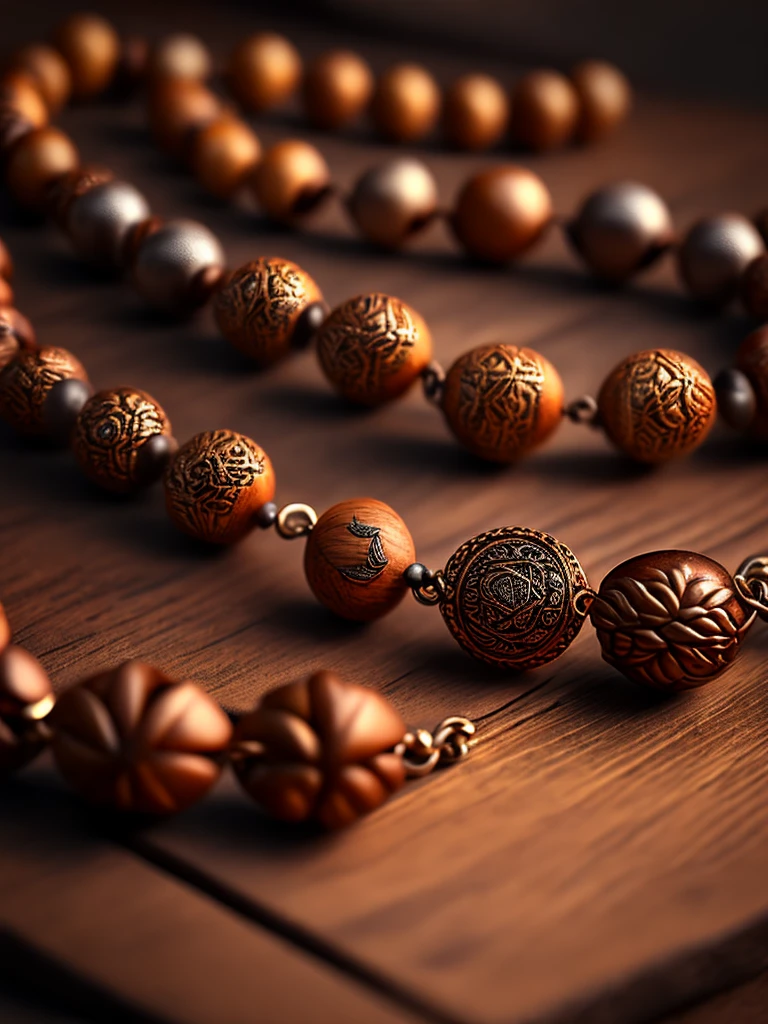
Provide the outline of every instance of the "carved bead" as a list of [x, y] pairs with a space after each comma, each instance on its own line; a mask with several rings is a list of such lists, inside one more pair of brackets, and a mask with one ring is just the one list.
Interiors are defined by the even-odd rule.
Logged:
[[290, 224], [310, 212], [326, 198], [330, 191], [330, 171], [324, 157], [317, 148], [302, 140], [288, 139], [271, 146], [255, 169], [251, 178], [252, 189], [257, 200], [266, 215], [279, 222]]
[[454, 81], [446, 93], [443, 110], [443, 131], [448, 142], [460, 149], [477, 151], [487, 149], [499, 141], [506, 130], [509, 118], [509, 103], [505, 90], [495, 78], [485, 74], [472, 73], [461, 76]]
[[54, 37], [54, 43], [66, 60], [72, 75], [73, 94], [80, 99], [88, 99], [103, 91], [112, 80], [120, 55], [120, 40], [112, 25], [102, 17], [92, 14], [80, 13], [69, 16], [58, 28]]
[[718, 305], [725, 303], [735, 297], [739, 289], [742, 274], [750, 263], [765, 251], [763, 240], [754, 225], [740, 214], [727, 213], [700, 220], [689, 230], [678, 251], [678, 269], [683, 282], [693, 297], [701, 301]]
[[378, 131], [387, 139], [397, 142], [414, 142], [430, 132], [438, 119], [441, 103], [440, 89], [432, 75], [422, 65], [403, 63], [387, 69], [377, 80], [371, 107], [371, 115]]
[[463, 544], [450, 558], [444, 571], [446, 594], [440, 605], [446, 624], [461, 647], [472, 656], [497, 667], [518, 670], [533, 669], [560, 656], [577, 635], [586, 617], [591, 595], [587, 579], [576, 557], [566, 546], [547, 534], [520, 527], [507, 527], [486, 532]]
[[88, 378], [84, 367], [69, 351], [59, 348], [45, 347], [40, 349], [21, 352], [0, 374], [0, 417], [17, 431], [31, 435], [40, 435], [46, 432], [44, 413], [45, 402], [53, 386], [62, 380], [74, 378], [87, 382]]
[[607, 136], [626, 118], [632, 103], [631, 87], [626, 77], [615, 65], [599, 60], [586, 60], [575, 66], [570, 75], [579, 98], [579, 116], [575, 135], [581, 142], [592, 142]]
[[137, 662], [127, 663], [89, 679], [60, 696], [51, 718], [54, 731], [52, 746], [57, 765], [67, 782], [89, 802], [141, 814], [166, 815], [179, 812], [201, 798], [219, 778], [221, 760], [232, 734], [231, 722], [216, 702], [192, 682], [173, 682], [151, 666]]
[[373, 91], [374, 79], [369, 65], [355, 52], [343, 50], [333, 50], [322, 54], [308, 65], [302, 84], [303, 101], [308, 120], [315, 126], [327, 129], [337, 129], [355, 119], [366, 107]]
[[70, 241], [78, 255], [102, 267], [113, 269], [122, 265], [125, 240], [131, 230], [150, 216], [149, 204], [141, 192], [129, 183], [121, 181], [112, 181], [96, 185], [70, 202], [66, 219], [66, 228]]
[[133, 280], [138, 291], [145, 300], [157, 308], [183, 315], [204, 304], [210, 296], [212, 287], [206, 275], [215, 274], [214, 284], [218, 281], [225, 267], [224, 252], [218, 239], [206, 226], [193, 220], [180, 219], [166, 222], [143, 238], [135, 254], [133, 266]]
[[131, 493], [148, 483], [142, 462], [143, 448], [152, 437], [159, 434], [171, 436], [171, 425], [161, 406], [147, 392], [125, 387], [98, 392], [84, 405], [77, 419], [71, 441], [74, 454], [84, 474], [97, 485], [116, 493]]
[[234, 95], [246, 109], [256, 112], [276, 106], [288, 98], [298, 86], [301, 78], [302, 66], [300, 55], [290, 41], [283, 36], [272, 32], [259, 32], [248, 37], [238, 44], [231, 57], [229, 69], [229, 83]]
[[30, 351], [35, 348], [36, 338], [34, 330], [30, 322], [17, 310], [11, 307], [2, 307], [0, 311], [0, 372], [22, 351]]
[[363, 686], [343, 682], [331, 672], [320, 671], [304, 682], [283, 686], [266, 694], [253, 712], [242, 717], [236, 728], [233, 746], [235, 771], [242, 786], [268, 814], [283, 821], [297, 822], [313, 820], [330, 829], [345, 827], [384, 804], [405, 782], [403, 760], [393, 749], [403, 738], [406, 730], [402, 718], [383, 696]]
[[736, 354], [735, 367], [746, 376], [754, 391], [756, 406], [747, 430], [751, 435], [762, 440], [768, 440], [768, 326], [764, 326], [750, 333], [741, 344]]
[[636, 353], [621, 362], [604, 381], [598, 396], [600, 422], [611, 441], [632, 458], [645, 463], [659, 463], [685, 455], [697, 447], [706, 437], [716, 418], [716, 401], [714, 388], [705, 370], [689, 356], [671, 350], [657, 349]]
[[573, 84], [559, 72], [547, 69], [539, 69], [524, 75], [515, 86], [512, 97], [511, 134], [516, 143], [536, 151], [549, 150], [563, 145], [571, 139], [575, 131], [579, 115], [579, 98]]
[[734, 659], [754, 615], [740, 600], [730, 574], [718, 563], [702, 555], [684, 551], [661, 551], [632, 558], [613, 569], [604, 580], [589, 613], [602, 648], [604, 659], [633, 681], [659, 689], [676, 691], [703, 685], [721, 673]]
[[421, 161], [412, 157], [400, 157], [383, 163], [369, 170], [356, 183], [348, 202], [348, 208], [361, 234], [371, 242], [389, 248], [398, 248], [432, 220], [436, 213], [438, 202], [437, 184], [429, 168]]
[[398, 397], [408, 389], [427, 366], [432, 356], [431, 333], [418, 313], [399, 299], [379, 293], [369, 293], [348, 300], [331, 312], [315, 338], [318, 356], [326, 377], [341, 394], [352, 402], [365, 405], [377, 405]]
[[260, 508], [274, 497], [275, 477], [269, 457], [256, 443], [246, 436], [226, 430], [199, 433], [179, 449], [169, 464], [165, 478], [166, 504], [170, 518], [181, 531], [205, 542], [224, 544], [235, 543], [257, 525], [255, 519]]
[[403, 520], [386, 504], [370, 498], [361, 498], [342, 502], [332, 507], [322, 515], [308, 536], [304, 564], [306, 576], [313, 593], [319, 601], [339, 616], [358, 621], [369, 621], [387, 614], [400, 602], [409, 588], [403, 572], [416, 560], [413, 540]]
[[460, 442], [476, 455], [494, 462], [511, 462], [525, 455], [549, 436], [559, 424], [563, 414], [563, 386], [559, 375], [550, 362], [534, 350], [503, 344], [479, 346], [459, 357], [447, 373], [443, 393], [442, 408], [449, 426]]
[[[46, 740], [37, 723], [40, 718], [45, 716], [53, 705], [53, 693], [48, 675], [38, 661], [27, 650], [14, 645], [4, 646], [0, 634], [0, 778], [29, 762], [44, 748]], [[5, 619], [0, 605], [0, 619]]]
[[299, 266], [285, 259], [262, 257], [245, 264], [232, 273], [226, 283], [216, 294], [213, 307], [217, 324], [223, 336], [239, 350], [263, 366], [269, 365], [284, 357], [290, 352], [293, 335], [298, 321], [311, 304], [322, 302], [322, 294], [313, 279]]

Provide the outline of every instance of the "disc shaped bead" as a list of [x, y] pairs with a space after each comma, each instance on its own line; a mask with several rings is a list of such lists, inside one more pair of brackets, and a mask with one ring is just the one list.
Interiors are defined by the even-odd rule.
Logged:
[[735, 362], [736, 369], [745, 375], [753, 390], [755, 402], [754, 414], [747, 428], [751, 435], [761, 440], [768, 440], [768, 326], [764, 326], [750, 333], [744, 340], [737, 351]]
[[430, 362], [432, 351], [431, 335], [425, 323], [417, 312], [399, 299], [380, 293], [368, 293], [348, 300], [332, 311], [317, 333], [315, 341], [320, 362], [326, 377], [346, 399], [362, 405], [378, 405], [398, 397], [408, 389]]
[[479, 346], [459, 357], [448, 371], [443, 389], [442, 408], [449, 426], [460, 442], [476, 455], [494, 462], [511, 462], [522, 457], [546, 439], [560, 423], [563, 413], [563, 388], [561, 378], [550, 362], [534, 350], [501, 344]]
[[157, 308], [182, 314], [193, 310], [207, 301], [211, 291], [207, 275], [215, 282], [220, 278], [225, 266], [224, 252], [218, 239], [207, 227], [196, 221], [180, 219], [166, 222], [143, 238], [134, 257], [133, 278], [137, 290], [144, 299]]
[[415, 550], [412, 538], [404, 522], [388, 505], [369, 497], [344, 501], [332, 507], [322, 515], [308, 536], [304, 564], [307, 579], [316, 598], [337, 615], [351, 620], [368, 621], [384, 616], [398, 604], [409, 589], [404, 572], [415, 560]]
[[[37, 724], [51, 709], [54, 701], [52, 688], [47, 674], [37, 659], [23, 648], [13, 645], [3, 644], [3, 627], [0, 621], [0, 778], [29, 762], [44, 748], [46, 740]], [[4, 614], [0, 605], [0, 619], [4, 620]]]
[[656, 349], [636, 353], [621, 362], [607, 377], [598, 394], [599, 421], [611, 441], [632, 458], [642, 463], [661, 463], [684, 455], [695, 449], [705, 439], [716, 419], [716, 400], [714, 388], [705, 370], [689, 356], [672, 350]]
[[361, 234], [370, 241], [387, 248], [398, 248], [435, 216], [438, 203], [437, 184], [429, 168], [421, 161], [412, 157], [400, 157], [383, 163], [365, 173], [357, 182], [348, 201], [348, 208]]
[[112, 181], [96, 185], [74, 198], [69, 205], [66, 222], [68, 236], [77, 254], [98, 265], [113, 268], [121, 267], [126, 237], [133, 228], [150, 216], [149, 204], [141, 192], [128, 182], [120, 181]]
[[735, 213], [727, 213], [700, 220], [689, 230], [678, 251], [678, 269], [683, 282], [693, 297], [704, 302], [718, 305], [726, 303], [736, 296], [739, 290], [742, 275], [750, 263], [765, 252], [765, 246], [758, 230], [747, 218]]
[[394, 66], [385, 71], [377, 81], [371, 107], [371, 114], [377, 130], [387, 139], [397, 142], [413, 142], [422, 138], [430, 132], [436, 123], [440, 112], [441, 96], [439, 86], [431, 74], [422, 65], [407, 63]]
[[673, 691], [700, 686], [712, 680], [731, 664], [754, 617], [754, 613], [741, 601], [730, 574], [714, 560], [693, 552], [668, 550], [642, 555], [624, 562], [612, 570], [603, 581], [589, 613], [602, 648], [603, 658], [633, 681], [658, 689]]
[[86, 371], [80, 362], [67, 350], [53, 347], [45, 347], [22, 352], [6, 366], [0, 375], [0, 418], [22, 434], [41, 435], [47, 432], [43, 408], [51, 390], [58, 382], [68, 379], [77, 379], [88, 383]]
[[7, 306], [0, 308], [0, 373], [21, 351], [30, 351], [35, 348], [36, 338], [34, 330], [27, 318], [14, 308]]
[[344, 50], [333, 50], [320, 55], [307, 66], [302, 85], [303, 103], [309, 122], [318, 127], [328, 129], [337, 129], [355, 119], [366, 108], [374, 88], [374, 78], [369, 65], [355, 52]]
[[170, 461], [165, 478], [166, 505], [170, 518], [179, 529], [195, 538], [209, 543], [230, 544], [238, 541], [257, 525], [256, 516], [263, 505], [272, 501], [275, 491], [275, 477], [269, 457], [254, 441], [244, 435], [226, 430], [217, 430], [198, 434], [180, 448]]

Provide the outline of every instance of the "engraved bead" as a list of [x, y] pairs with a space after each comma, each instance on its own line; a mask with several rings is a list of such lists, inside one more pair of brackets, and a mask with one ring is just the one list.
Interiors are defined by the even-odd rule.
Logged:
[[256, 199], [266, 215], [279, 222], [290, 224], [315, 209], [330, 193], [330, 171], [324, 158], [317, 148], [302, 140], [288, 139], [273, 145], [264, 155], [251, 176], [251, 185]]
[[700, 220], [689, 230], [678, 252], [678, 269], [683, 282], [693, 297], [704, 302], [718, 305], [726, 303], [737, 294], [743, 272], [752, 261], [765, 252], [765, 246], [759, 233], [752, 223], [740, 214], [727, 213]]
[[713, 386], [705, 370], [689, 356], [671, 350], [657, 349], [636, 353], [621, 362], [604, 381], [598, 396], [599, 420], [610, 440], [632, 458], [645, 463], [658, 463], [682, 456], [695, 449], [705, 439], [716, 419], [716, 400]]
[[438, 119], [441, 103], [440, 89], [432, 75], [422, 65], [405, 63], [392, 66], [380, 76], [376, 85], [371, 107], [371, 114], [376, 128], [384, 138], [397, 142], [414, 142], [430, 132]]
[[198, 434], [180, 448], [172, 458], [165, 475], [166, 506], [171, 519], [178, 528], [193, 537], [209, 543], [230, 544], [238, 541], [257, 525], [256, 517], [263, 505], [272, 501], [275, 491], [275, 476], [269, 457], [256, 443], [246, 436], [227, 430], [218, 430]]
[[613, 569], [603, 581], [589, 613], [602, 648], [603, 658], [633, 681], [661, 690], [676, 691], [703, 685], [720, 674], [734, 659], [754, 616], [740, 600], [730, 574], [718, 563], [702, 555], [684, 551], [660, 551], [632, 558]]
[[370, 241], [387, 248], [397, 248], [432, 220], [437, 210], [438, 198], [437, 184], [429, 168], [421, 161], [413, 157], [399, 157], [385, 162], [369, 170], [357, 182], [349, 199], [348, 208], [361, 234]]
[[223, 287], [217, 292], [213, 306], [216, 322], [223, 336], [239, 350], [262, 365], [269, 365], [286, 356], [290, 351], [295, 330], [302, 315], [312, 303], [322, 303], [322, 295], [316, 283], [302, 268], [288, 260], [262, 257], [245, 264], [232, 273]]
[[562, 146], [573, 137], [579, 117], [579, 98], [573, 84], [559, 72], [547, 69], [541, 69], [530, 72], [522, 77], [513, 89], [510, 131], [514, 142], [535, 151], [544, 151]]
[[248, 110], [258, 112], [278, 105], [287, 99], [299, 85], [302, 72], [302, 63], [298, 51], [284, 36], [271, 32], [260, 32], [247, 37], [236, 48], [231, 56], [229, 68], [229, 84], [238, 101]]
[[68, 136], [56, 128], [50, 126], [31, 131], [18, 140], [8, 154], [5, 171], [8, 188], [14, 199], [25, 208], [41, 209], [45, 206], [51, 187], [57, 179], [74, 170], [79, 164], [78, 150]]
[[342, 502], [332, 507], [322, 515], [308, 536], [304, 564], [306, 577], [316, 599], [342, 618], [360, 621], [369, 621], [387, 614], [398, 604], [409, 589], [404, 573], [416, 558], [413, 540], [403, 520], [386, 504], [370, 498], [361, 498]]
[[225, 258], [221, 245], [215, 235], [203, 224], [190, 220], [180, 219], [166, 222], [148, 235], [140, 242], [134, 259], [133, 278], [137, 289], [143, 298], [155, 307], [177, 313], [186, 313], [206, 303], [212, 288], [205, 275], [213, 273], [218, 280], [224, 270]]
[[[0, 778], [18, 769], [33, 759], [44, 748], [46, 739], [37, 725], [37, 708], [43, 716], [53, 704], [53, 691], [47, 674], [36, 658], [23, 648], [13, 645], [4, 645], [2, 624], [0, 621]], [[4, 615], [0, 606], [0, 619], [4, 620]]]
[[44, 408], [46, 400], [51, 390], [59, 381], [74, 378], [87, 382], [88, 378], [84, 367], [71, 353], [64, 349], [51, 347], [22, 352], [0, 372], [0, 417], [12, 427], [21, 433], [31, 435], [43, 435], [46, 431]]
[[560, 376], [550, 362], [534, 350], [503, 344], [479, 346], [459, 357], [448, 371], [443, 391], [442, 408], [449, 426], [459, 441], [475, 454], [494, 462], [511, 462], [525, 455], [549, 436], [560, 423], [563, 413], [563, 386]]
[[110, 181], [93, 187], [71, 201], [66, 218], [66, 228], [69, 239], [78, 255], [102, 267], [114, 269], [122, 265], [125, 240], [131, 230], [150, 216], [149, 204], [141, 192], [128, 182], [120, 181]]
[[414, 382], [429, 363], [432, 355], [431, 335], [425, 323], [417, 312], [401, 300], [379, 293], [370, 293], [349, 299], [332, 311], [316, 335], [318, 357], [326, 377], [345, 398], [361, 405], [378, 405], [402, 395]]
[[447, 141], [459, 149], [476, 151], [488, 149], [500, 140], [506, 130], [509, 118], [509, 103], [505, 90], [495, 78], [485, 74], [472, 73], [461, 76], [453, 82], [446, 94], [443, 109], [443, 132]]
[[764, 326], [750, 333], [740, 345], [736, 355], [735, 366], [747, 379], [751, 385], [755, 395], [755, 412], [748, 425], [749, 434], [761, 440], [768, 440], [768, 326]]
[[314, 126], [326, 129], [337, 129], [357, 118], [367, 106], [374, 88], [374, 78], [369, 65], [355, 52], [344, 50], [333, 50], [320, 55], [307, 66], [302, 85], [303, 102], [308, 119]]
[[579, 98], [579, 114], [576, 130], [576, 138], [583, 142], [594, 142], [611, 133], [626, 118], [632, 103], [631, 87], [625, 75], [613, 64], [596, 60], [586, 60], [576, 65], [571, 72], [571, 78]]
[[0, 308], [0, 373], [21, 351], [34, 349], [36, 344], [36, 338], [34, 330], [30, 322], [17, 309], [7, 306]]
[[746, 268], [742, 276], [740, 288], [741, 297], [746, 311], [752, 316], [760, 320], [768, 320], [768, 253], [765, 253], [752, 261]]

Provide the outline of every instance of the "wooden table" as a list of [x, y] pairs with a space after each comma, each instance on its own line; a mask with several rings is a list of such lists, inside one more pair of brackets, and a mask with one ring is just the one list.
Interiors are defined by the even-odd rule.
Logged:
[[[365, 629], [336, 621], [313, 602], [302, 579], [300, 546], [259, 534], [231, 551], [206, 553], [179, 538], [165, 519], [160, 490], [128, 502], [103, 496], [81, 480], [68, 455], [21, 443], [3, 429], [0, 441], [0, 591], [21, 642], [39, 657], [61, 687], [130, 656], [149, 660], [175, 676], [197, 678], [232, 711], [246, 709], [264, 690], [323, 666], [380, 689], [415, 723], [431, 724], [448, 712], [466, 713], [478, 721], [481, 741], [466, 764], [413, 785], [382, 811], [345, 834], [321, 838], [263, 822], [228, 779], [206, 803], [173, 821], [132, 833], [86, 811], [60, 788], [46, 759], [4, 787], [0, 796], [0, 972], [5, 986], [0, 1020], [158, 1020], [175, 1024], [344, 1024], [652, 1021], [760, 973], [768, 954], [768, 700], [763, 671], [768, 632], [758, 627], [738, 665], [720, 683], [665, 703], [639, 691], [603, 663], [589, 627], [560, 662], [520, 678], [485, 670], [458, 652], [436, 612], [407, 602], [385, 620]], [[767, 546], [765, 454], [720, 431], [693, 458], [651, 473], [630, 466], [596, 433], [568, 424], [544, 451], [514, 469], [488, 469], [459, 450], [420, 393], [369, 414], [352, 413], [331, 394], [309, 354], [262, 374], [251, 371], [217, 336], [207, 313], [183, 326], [161, 323], [122, 285], [97, 280], [74, 260], [53, 229], [31, 226], [4, 209], [2, 231], [18, 265], [18, 306], [33, 319], [43, 342], [68, 346], [86, 363], [96, 386], [138, 385], [162, 401], [179, 437], [223, 425], [256, 437], [276, 463], [280, 501], [308, 501], [321, 509], [345, 497], [368, 493], [397, 507], [414, 534], [421, 560], [440, 566], [460, 542], [485, 529], [514, 522], [552, 532], [575, 550], [595, 585], [609, 568], [631, 554], [668, 546], [704, 550], [730, 567]], [[437, 224], [404, 255], [384, 255], [361, 245], [334, 203], [303, 233], [280, 232], [246, 211], [214, 204], [149, 146], [139, 108], [101, 106], [68, 112], [63, 120], [89, 159], [106, 163], [142, 187], [158, 212], [202, 218], [222, 237], [232, 266], [260, 254], [282, 254], [308, 267], [332, 304], [367, 288], [391, 292], [412, 303], [431, 324], [441, 362], [488, 339], [533, 345], [558, 365], [571, 398], [592, 391], [620, 357], [640, 348], [665, 345], [691, 353], [713, 372], [726, 363], [750, 324], [735, 310], [716, 317], [691, 308], [668, 260], [624, 293], [599, 288], [576, 264], [557, 232], [517, 269], [487, 270], [463, 262], [446, 230]], [[604, 146], [527, 160], [544, 177], [563, 213], [602, 182], [625, 178], [647, 182], [666, 195], [679, 225], [723, 207], [752, 212], [767, 201], [768, 118], [756, 113], [643, 96], [629, 126]], [[678, 1019], [688, 1023], [765, 1020], [768, 984], [758, 980]], [[317, 138], [342, 186], [392, 150], [355, 135]], [[242, 7], [214, 19], [215, 7], [190, 6], [185, 24], [205, 33], [218, 55], [251, 24]], [[420, 55], [447, 77], [469, 60], [434, 50], [362, 38], [353, 41], [380, 67], [395, 57]], [[447, 203], [471, 169], [505, 157], [455, 156], [429, 146], [421, 153], [435, 171]], [[178, 27], [178, 20], [142, 5], [117, 19], [124, 28]], [[293, 31], [308, 52], [352, 37], [307, 25]], [[297, 130], [290, 114], [257, 122], [265, 144]], [[41, 32], [45, 19], [28, 5], [12, 28], [19, 40]]]

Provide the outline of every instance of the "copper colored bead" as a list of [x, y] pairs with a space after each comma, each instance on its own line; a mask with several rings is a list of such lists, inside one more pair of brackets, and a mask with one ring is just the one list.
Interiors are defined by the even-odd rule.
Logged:
[[674, 231], [668, 207], [656, 192], [643, 185], [630, 182], [624, 182], [602, 188], [588, 197], [568, 227], [567, 235], [577, 252], [592, 271], [603, 279], [614, 281], [622, 281], [654, 262], [673, 242]]
[[403, 520], [386, 504], [370, 498], [359, 498], [339, 503], [324, 513], [308, 535], [304, 563], [306, 577], [315, 597], [335, 614], [350, 620], [368, 621], [384, 616], [398, 604], [409, 589], [403, 574], [408, 566], [415, 561], [415, 550], [412, 538]]
[[21, 115], [6, 103], [0, 103], [0, 170], [4, 167], [8, 155], [17, 141], [30, 132], [34, 130], [34, 125], [26, 118]]
[[[2, 642], [2, 627], [0, 623], [0, 778], [28, 763], [42, 750], [46, 743], [45, 733], [39, 728], [39, 721], [49, 713], [54, 703], [52, 688], [47, 674], [36, 658], [24, 649], [15, 645], [5, 646]], [[0, 607], [0, 620], [5, 617]]]
[[0, 418], [22, 434], [41, 435], [45, 433], [44, 404], [53, 386], [62, 380], [74, 378], [87, 382], [88, 378], [85, 369], [71, 353], [61, 348], [46, 347], [22, 352], [0, 372]]
[[481, 172], [469, 179], [460, 192], [451, 221], [456, 238], [472, 256], [494, 262], [504, 262], [515, 258], [533, 246], [551, 222], [553, 216], [552, 199], [546, 187], [539, 177], [527, 169], [509, 164]]
[[768, 440], [768, 326], [763, 326], [749, 334], [740, 345], [736, 355], [735, 368], [746, 376], [754, 391], [756, 403], [755, 412], [748, 427], [749, 433], [761, 440]]
[[263, 257], [244, 264], [230, 275], [226, 283], [216, 294], [213, 307], [217, 324], [223, 336], [240, 351], [261, 365], [267, 366], [286, 356], [290, 351], [297, 323], [311, 304], [322, 302], [322, 295], [315, 281], [299, 266], [285, 259]]
[[417, 64], [398, 64], [385, 71], [378, 79], [372, 101], [371, 114], [376, 128], [384, 138], [397, 142], [413, 142], [422, 138], [432, 130], [438, 120], [441, 104], [441, 94], [437, 82], [425, 68]]
[[481, 151], [494, 146], [503, 136], [507, 128], [510, 112], [510, 106], [505, 90], [495, 78], [484, 74], [473, 73], [463, 75], [454, 81], [445, 94], [442, 118], [444, 137], [452, 145], [463, 150]]
[[178, 157], [183, 156], [196, 131], [220, 118], [224, 108], [221, 99], [204, 85], [196, 81], [180, 79], [167, 79], [155, 84], [150, 91], [148, 109], [150, 130], [157, 144], [170, 153]]
[[442, 408], [449, 426], [460, 442], [476, 455], [494, 462], [512, 462], [524, 456], [548, 437], [560, 423], [563, 413], [563, 386], [560, 376], [548, 360], [533, 350], [504, 344], [492, 344], [478, 347], [459, 357], [449, 370], [444, 385]]
[[437, 184], [429, 168], [415, 157], [400, 157], [384, 162], [365, 173], [357, 182], [348, 201], [348, 208], [360, 232], [367, 240], [386, 248], [398, 248], [436, 216], [438, 201]]
[[46, 127], [29, 132], [16, 142], [8, 156], [6, 166], [6, 181], [13, 198], [23, 206], [31, 208], [42, 208], [45, 204], [51, 187], [56, 180], [75, 169], [80, 162], [77, 148], [68, 136], [56, 128]]
[[12, 285], [4, 278], [0, 277], [0, 307], [12, 306], [14, 299], [14, 293]]
[[12, 68], [24, 71], [31, 76], [44, 100], [50, 114], [56, 114], [68, 101], [72, 88], [72, 79], [68, 65], [60, 53], [51, 46], [44, 44], [31, 44], [22, 48], [14, 54], [11, 63]]
[[255, 197], [266, 214], [274, 220], [290, 223], [315, 208], [330, 192], [330, 171], [322, 154], [311, 144], [298, 140], [286, 140], [271, 147], [265, 154], [253, 173], [251, 181]]
[[307, 66], [302, 85], [304, 109], [311, 124], [324, 129], [337, 129], [357, 118], [368, 105], [374, 86], [374, 77], [368, 64], [355, 52], [343, 50], [333, 50], [320, 55]]
[[232, 544], [243, 538], [256, 525], [255, 517], [262, 506], [273, 499], [275, 490], [275, 476], [269, 457], [256, 443], [246, 436], [227, 430], [218, 430], [198, 434], [180, 448], [170, 462], [165, 478], [166, 504], [170, 518], [179, 529], [193, 537], [209, 543]]
[[230, 88], [237, 99], [247, 110], [258, 112], [278, 105], [287, 99], [297, 88], [301, 79], [302, 65], [299, 53], [289, 40], [281, 35], [270, 32], [260, 32], [245, 38], [235, 49], [230, 59], [229, 72]]
[[133, 661], [93, 677], [62, 694], [50, 719], [54, 730], [52, 747], [57, 766], [68, 783], [90, 803], [141, 814], [162, 815], [177, 813], [201, 799], [219, 777], [224, 754], [232, 735], [231, 721], [215, 701], [192, 682], [172, 682], [152, 666]]
[[346, 827], [385, 803], [406, 781], [402, 757], [392, 749], [405, 737], [405, 724], [396, 710], [383, 696], [366, 687], [346, 683], [329, 671], [320, 671], [303, 682], [280, 687], [264, 695], [254, 711], [242, 717], [236, 726], [233, 743], [233, 763], [238, 780], [244, 789], [270, 816], [288, 822], [316, 821], [329, 830]]
[[171, 313], [183, 315], [204, 304], [210, 296], [213, 284], [221, 277], [225, 264], [224, 253], [217, 238], [206, 226], [195, 221], [180, 219], [166, 222], [144, 237], [136, 250], [133, 266], [133, 280], [139, 294], [153, 306]]
[[48, 108], [43, 97], [32, 76], [26, 71], [14, 71], [6, 74], [0, 78], [0, 105], [10, 108], [27, 121], [35, 128], [40, 128], [48, 124], [49, 118]]
[[0, 654], [7, 648], [11, 641], [11, 628], [3, 605], [0, 602]]
[[768, 320], [768, 254], [763, 254], [752, 261], [745, 270], [742, 276], [740, 287], [741, 297], [745, 308], [750, 315], [761, 320]]
[[596, 60], [586, 60], [573, 67], [571, 78], [579, 98], [579, 115], [575, 136], [582, 142], [593, 142], [610, 134], [627, 118], [632, 102], [632, 89], [626, 77], [614, 64]]
[[189, 150], [189, 162], [193, 173], [200, 184], [210, 193], [222, 199], [229, 199], [244, 185], [258, 163], [261, 155], [261, 145], [256, 135], [246, 123], [229, 116], [225, 116], [206, 125], [194, 133]]
[[147, 64], [147, 73], [154, 78], [166, 78], [183, 79], [204, 82], [212, 75], [212, 59], [209, 49], [201, 39], [193, 34], [180, 32], [166, 36], [151, 48]]
[[76, 199], [97, 186], [114, 180], [114, 173], [109, 169], [100, 165], [88, 164], [76, 168], [55, 181], [47, 193], [46, 204], [48, 213], [62, 229], [66, 230], [67, 220], [70, 204]]
[[429, 363], [432, 355], [432, 342], [429, 329], [419, 314], [410, 306], [398, 299], [381, 293], [367, 293], [348, 300], [332, 311], [316, 335], [315, 342], [321, 367], [331, 384], [347, 399], [361, 405], [378, 405], [400, 396], [412, 385]]
[[564, 75], [552, 70], [543, 69], [529, 72], [521, 78], [513, 90], [511, 123], [510, 127], [513, 140], [518, 144], [535, 151], [543, 151], [563, 146], [573, 137], [579, 117], [579, 97], [573, 85]]
[[701, 301], [718, 305], [723, 304], [735, 297], [738, 292], [743, 272], [752, 261], [765, 252], [765, 246], [759, 233], [752, 223], [740, 214], [728, 213], [699, 220], [689, 231], [678, 250], [678, 269], [683, 282], [693, 297]]
[[34, 350], [36, 343], [35, 332], [29, 320], [17, 310], [9, 306], [2, 306], [0, 310], [0, 372], [23, 350]]
[[10, 281], [14, 278], [14, 267], [11, 255], [7, 247], [4, 242], [0, 239], [0, 277]]
[[633, 681], [661, 690], [677, 691], [704, 685], [717, 676], [732, 663], [755, 615], [740, 600], [731, 575], [714, 560], [692, 552], [671, 550], [654, 552], [633, 558], [614, 568], [603, 581], [589, 613], [602, 648], [604, 659]]
[[73, 95], [79, 99], [89, 99], [104, 91], [113, 79], [120, 55], [120, 40], [115, 30], [109, 22], [95, 14], [80, 13], [71, 15], [60, 24], [54, 35], [54, 43], [65, 59], [71, 72]]
[[705, 370], [689, 356], [672, 350], [656, 349], [636, 353], [621, 362], [607, 377], [598, 394], [599, 421], [612, 442], [632, 458], [642, 463], [659, 463], [683, 456], [698, 447], [707, 436], [716, 419], [716, 399], [713, 386]]
[[66, 228], [69, 239], [76, 253], [81, 257], [104, 269], [111, 270], [122, 266], [125, 240], [131, 230], [150, 216], [150, 209], [145, 197], [131, 183], [120, 181], [111, 181], [96, 185], [70, 202], [66, 219]]

